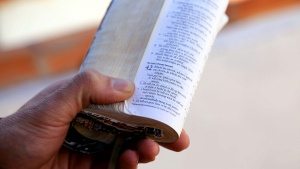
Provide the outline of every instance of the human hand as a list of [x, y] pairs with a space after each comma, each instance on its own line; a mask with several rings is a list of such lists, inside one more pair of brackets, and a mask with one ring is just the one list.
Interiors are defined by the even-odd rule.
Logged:
[[[101, 104], [107, 104], [122, 101], [129, 98], [132, 94], [134, 90], [134, 86], [132, 82], [116, 79], [102, 75], [93, 70], [89, 70], [80, 73], [73, 78], [69, 80], [62, 81], [52, 85], [42, 91], [23, 106], [15, 113], [0, 120], [0, 169], [13, 169], [20, 168], [25, 169], [68, 168], [79, 169], [102, 168], [107, 168], [108, 162], [107, 158], [102, 158], [106, 154], [87, 155], [68, 150], [62, 146], [71, 122], [79, 111], [90, 103]], [[118, 163], [118, 168], [137, 168], [138, 162], [145, 163], [153, 161], [159, 152], [159, 144], [149, 139], [144, 139], [134, 143], [120, 155]], [[178, 141], [174, 143], [160, 145], [174, 151], [180, 151], [186, 149], [189, 144], [189, 139], [185, 131], [183, 131]]]

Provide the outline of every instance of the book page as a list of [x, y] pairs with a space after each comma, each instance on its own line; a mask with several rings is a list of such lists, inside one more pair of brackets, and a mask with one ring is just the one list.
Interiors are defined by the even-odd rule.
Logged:
[[126, 113], [134, 115], [146, 117], [160, 121], [172, 127], [177, 133], [181, 132], [189, 107], [191, 101], [208, 55], [215, 37], [219, 29], [219, 25], [223, 16], [228, 3], [226, 0], [166, 0], [160, 14], [148, 44], [141, 63], [134, 81], [136, 86], [135, 94], [130, 99], [125, 102]]

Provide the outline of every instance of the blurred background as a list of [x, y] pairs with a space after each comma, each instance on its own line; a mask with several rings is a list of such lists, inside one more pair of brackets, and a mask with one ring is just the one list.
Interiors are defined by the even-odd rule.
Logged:
[[[191, 145], [189, 149], [180, 153], [171, 152], [162, 148], [160, 153], [155, 162], [139, 166], [144, 169], [157, 168], [168, 168], [179, 169], [183, 168], [204, 169], [300, 169], [300, 163], [300, 0], [231, 0], [227, 11], [230, 21], [217, 37], [194, 98], [185, 127], [191, 138]], [[39, 91], [53, 82], [73, 76], [77, 71], [110, 1], [106, 0], [0, 0], [0, 117], [6, 116], [14, 112], [29, 99]]]

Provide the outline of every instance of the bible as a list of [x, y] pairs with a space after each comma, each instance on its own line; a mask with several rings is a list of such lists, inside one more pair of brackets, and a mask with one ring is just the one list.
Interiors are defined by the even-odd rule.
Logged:
[[105, 75], [135, 81], [135, 91], [132, 97], [122, 102], [106, 105], [96, 105], [92, 104], [82, 110], [72, 122], [69, 133], [64, 143], [66, 147], [85, 153], [95, 153], [113, 144], [117, 136], [121, 135], [128, 140], [143, 138], [150, 138], [158, 142], [175, 142], [179, 137], [186, 119], [191, 101], [212, 45], [217, 34], [227, 21], [225, 13], [229, 0], [113, 0], [108, 8], [91, 45], [79, 70], [94, 69]]

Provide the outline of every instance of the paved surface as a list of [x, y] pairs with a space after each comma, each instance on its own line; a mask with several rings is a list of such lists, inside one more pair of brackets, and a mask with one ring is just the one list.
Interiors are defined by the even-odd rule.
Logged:
[[[300, 65], [300, 7], [291, 10], [271, 15], [231, 25], [224, 29], [218, 37], [205, 69], [193, 102], [185, 127], [191, 138], [191, 145], [189, 149], [180, 153], [169, 152], [163, 149], [155, 162], [140, 166], [141, 169], [163, 169], [167, 168], [178, 169], [186, 168], [193, 169], [280, 169], [284, 168], [293, 169], [300, 168]], [[0, 98], [1, 116], [9, 114], [15, 110], [39, 90], [53, 81], [57, 80], [57, 77], [29, 83], [0, 92]], [[71, 73], [58, 78], [64, 78], [73, 75]]]

